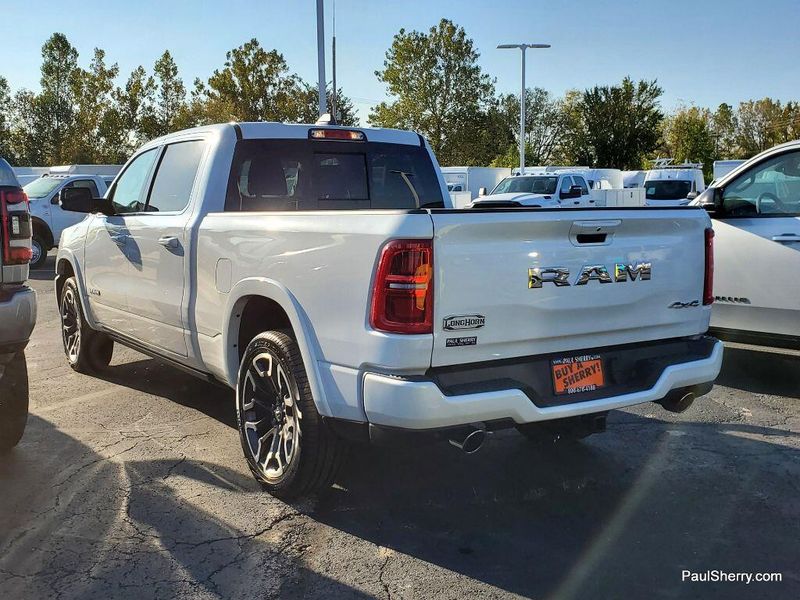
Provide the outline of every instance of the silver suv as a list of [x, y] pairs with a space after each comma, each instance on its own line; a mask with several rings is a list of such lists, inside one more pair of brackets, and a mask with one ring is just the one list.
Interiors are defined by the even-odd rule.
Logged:
[[31, 255], [31, 222], [28, 200], [8, 163], [0, 157], [0, 453], [13, 448], [21, 439], [26, 425], [28, 412], [28, 382], [26, 361], [24, 353], [36, 320], [36, 293], [24, 283], [28, 278]]

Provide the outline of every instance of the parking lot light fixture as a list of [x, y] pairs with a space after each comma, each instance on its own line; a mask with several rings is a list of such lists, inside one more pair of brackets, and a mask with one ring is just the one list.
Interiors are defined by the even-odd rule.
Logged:
[[525, 119], [526, 75], [526, 51], [528, 48], [535, 49], [542, 49], [551, 48], [550, 44], [534, 43], [536, 44], [526, 44], [501, 44], [496, 47], [499, 49], [521, 49], [521, 84], [520, 107], [520, 126], [519, 143], [520, 165], [520, 175], [524, 175], [525, 169]]

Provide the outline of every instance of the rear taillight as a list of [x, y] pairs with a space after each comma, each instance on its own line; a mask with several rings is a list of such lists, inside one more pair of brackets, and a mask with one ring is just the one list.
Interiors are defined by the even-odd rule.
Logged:
[[421, 334], [432, 333], [433, 325], [433, 251], [432, 240], [394, 240], [384, 245], [378, 264], [374, 283], [370, 313], [370, 324], [374, 329], [387, 332], [409, 334]]
[[705, 230], [705, 270], [704, 281], [703, 304], [710, 305], [714, 302], [713, 285], [714, 259], [714, 230], [710, 228]]
[[[3, 265], [18, 265], [30, 262], [32, 255], [30, 240], [31, 235], [30, 218], [27, 208], [28, 198], [22, 190], [0, 190], [0, 236], [2, 240]], [[22, 210], [18, 210], [21, 204]]]

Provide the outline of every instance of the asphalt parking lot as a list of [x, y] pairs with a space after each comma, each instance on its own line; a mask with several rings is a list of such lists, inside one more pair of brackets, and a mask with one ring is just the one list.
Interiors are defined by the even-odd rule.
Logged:
[[[718, 386], [683, 415], [672, 415], [653, 404], [611, 414], [608, 431], [574, 446], [538, 448], [512, 431], [497, 433], [477, 455], [465, 456], [447, 445], [417, 448], [353, 450], [335, 488], [327, 495], [290, 506], [259, 491], [242, 458], [234, 421], [233, 395], [118, 345], [110, 368], [96, 379], [72, 372], [63, 357], [49, 271], [37, 271], [31, 282], [39, 294], [39, 320], [27, 353], [31, 388], [29, 429], [18, 449], [0, 459], [0, 598], [257, 598], [640, 598], [800, 598], [800, 358], [795, 354], [729, 347]], [[682, 581], [682, 571], [781, 572], [780, 583], [705, 583]]]

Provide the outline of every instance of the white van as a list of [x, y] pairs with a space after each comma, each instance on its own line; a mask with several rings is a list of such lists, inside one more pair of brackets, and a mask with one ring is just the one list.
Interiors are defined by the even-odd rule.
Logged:
[[667, 206], [680, 206], [687, 205], [706, 189], [702, 168], [702, 164], [688, 163], [677, 165], [671, 164], [671, 159], [661, 159], [656, 161], [656, 168], [647, 171], [644, 182], [646, 205], [662, 207]]
[[494, 189], [498, 183], [511, 174], [511, 168], [478, 167], [472, 166], [462, 166], [460, 167], [442, 167], [441, 169], [448, 191], [452, 195], [458, 193], [469, 192], [471, 201], [479, 196], [482, 187], [488, 191]]
[[640, 188], [644, 187], [644, 183], [647, 171], [643, 170], [629, 170], [625, 171], [622, 171], [623, 182], [623, 186], [625, 189]]

